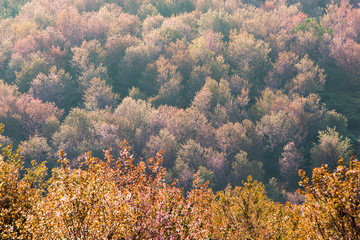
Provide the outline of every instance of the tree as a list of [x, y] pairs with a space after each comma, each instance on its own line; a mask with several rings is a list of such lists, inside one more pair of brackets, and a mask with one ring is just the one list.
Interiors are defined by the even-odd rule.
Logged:
[[208, 170], [206, 167], [200, 166], [199, 169], [196, 173], [199, 179], [199, 184], [209, 184], [207, 185], [211, 188], [215, 188], [215, 176], [213, 172]]
[[344, 135], [346, 134], [348, 130], [347, 131], [348, 122], [347, 118], [343, 115], [339, 113], [334, 110], [330, 110], [325, 113], [324, 117], [321, 121], [319, 125], [319, 130], [323, 131], [326, 130], [327, 127], [336, 129], [340, 134]]
[[71, 48], [74, 54], [72, 61], [75, 71], [79, 75], [78, 80], [79, 85], [82, 90], [87, 89], [90, 85], [90, 81], [94, 78], [98, 77], [107, 80], [107, 70], [104, 66], [105, 58], [105, 51], [98, 40], [92, 40], [88, 42], [85, 40], [80, 47]]
[[338, 0], [337, 2], [333, 2], [326, 7], [326, 12], [321, 19], [321, 24], [325, 27], [330, 29], [334, 32], [334, 36], [338, 36], [346, 39], [350, 38], [355, 40], [359, 37], [358, 34], [359, 21], [357, 18], [357, 14], [359, 14], [359, 9], [351, 5], [349, 0]]
[[[77, 108], [73, 108], [63, 122], [58, 130], [54, 133], [52, 138], [54, 146], [56, 146], [58, 150], [65, 149], [70, 159], [75, 158], [90, 150], [92, 151], [94, 155], [99, 157], [103, 155], [103, 151], [109, 147], [113, 149], [115, 156], [118, 156], [122, 143], [124, 139], [130, 139], [134, 143], [139, 140], [134, 133], [134, 129], [127, 118], [113, 114], [107, 109], [103, 110], [89, 111]], [[141, 139], [142, 141], [146, 141], [146, 139]]]
[[240, 96], [245, 100], [243, 100], [243, 104], [244, 106], [247, 105], [249, 100], [247, 96], [252, 85], [246, 80], [242, 78], [237, 75], [233, 75], [228, 81], [230, 86], [230, 88], [232, 95], [237, 96], [241, 95]]
[[[200, 111], [211, 120], [212, 120], [214, 125], [217, 126], [221, 125], [227, 122], [229, 117], [228, 118], [228, 113], [231, 114], [232, 112], [236, 112], [234, 101], [235, 101], [231, 94], [229, 84], [225, 79], [221, 79], [219, 83], [213, 79], [207, 78], [205, 83], [202, 89], [198, 92], [193, 100], [192, 105]], [[222, 106], [224, 110], [223, 118], [217, 114], [217, 110]]]
[[176, 12], [180, 13], [183, 12], [191, 12], [195, 10], [195, 1], [191, 0], [180, 0], [176, 2], [176, 7], [175, 7]]
[[129, 97], [123, 99], [120, 105], [116, 108], [114, 112], [115, 116], [122, 117], [127, 122], [126, 131], [130, 134], [126, 137], [133, 146], [135, 151], [140, 153], [145, 146], [151, 134], [150, 127], [150, 119], [154, 113], [154, 109], [151, 104], [143, 100], [139, 99], [140, 100], [135, 100]]
[[[31, 167], [31, 163], [34, 159], [35, 160], [39, 162], [45, 162], [49, 160], [51, 156], [51, 152], [52, 150], [48, 144], [46, 138], [35, 135], [35, 136], [31, 137], [29, 140], [20, 142], [19, 148], [21, 149], [21, 154], [24, 158], [23, 159], [24, 163], [24, 167], [29, 168]], [[51, 163], [51, 167], [52, 166], [56, 165], [53, 163]]]
[[187, 14], [185, 15], [181, 15], [177, 17], [170, 18], [164, 19], [164, 20], [159, 28], [153, 30], [146, 35], [148, 42], [164, 49], [172, 43], [176, 43], [178, 41], [191, 41], [195, 38], [194, 33], [194, 28], [186, 18], [195, 17], [191, 14]]
[[296, 186], [297, 187], [298, 182], [297, 175], [299, 168], [304, 162], [304, 159], [301, 153], [296, 147], [294, 142], [288, 142], [283, 148], [283, 152], [281, 158], [279, 158], [279, 165], [280, 175], [283, 181], [291, 188]]
[[270, 51], [269, 45], [265, 42], [261, 40], [257, 40], [253, 35], [246, 32], [237, 33], [236, 31], [231, 31], [229, 43], [227, 50], [227, 56], [230, 64], [236, 74], [243, 78], [261, 85], [263, 79], [268, 71], [270, 67], [270, 63], [268, 55]]
[[263, 136], [263, 140], [268, 143], [268, 150], [274, 150], [279, 152], [280, 150], [287, 142], [292, 141], [297, 145], [306, 143], [306, 139], [310, 139], [314, 137], [314, 132], [318, 130], [319, 122], [323, 119], [326, 112], [326, 109], [324, 105], [320, 103], [320, 99], [316, 94], [311, 94], [306, 97], [295, 95], [293, 95], [291, 99], [285, 94], [284, 94], [279, 91], [275, 93], [268, 89], [263, 91], [263, 95], [255, 105], [259, 112], [269, 112], [261, 118], [257, 125], [257, 130], [259, 134]]
[[265, 194], [265, 188], [263, 184], [252, 180], [251, 176], [249, 176], [246, 182], [243, 182], [243, 186], [238, 186], [233, 189], [229, 186], [223, 191], [219, 192], [216, 197], [219, 199], [213, 204], [214, 214], [213, 226], [220, 226], [215, 229], [213, 234], [216, 238], [249, 239], [259, 238], [263, 239], [280, 238], [297, 238], [296, 233], [292, 230], [297, 227], [292, 212], [286, 207], [271, 201]]
[[211, 70], [209, 66], [208, 65], [202, 66], [197, 65], [192, 69], [188, 80], [186, 86], [187, 92], [186, 90], [186, 95], [187, 99], [193, 99], [193, 96], [194, 98], [196, 92], [200, 90], [204, 85], [207, 79], [210, 78], [211, 74]]
[[58, 118], [55, 116], [51, 116], [45, 120], [45, 124], [43, 126], [41, 130], [41, 135], [45, 137], [47, 140], [51, 139], [54, 133], [58, 130], [60, 126], [60, 122]]
[[162, 16], [166, 17], [170, 17], [174, 11], [175, 5], [172, 1], [166, 0], [153, 0], [151, 1]]
[[183, 86], [182, 85], [182, 78], [181, 74], [177, 71], [177, 67], [169, 61], [162, 56], [156, 61], [157, 72], [158, 72], [156, 83], [159, 87], [158, 88], [157, 95], [150, 99], [151, 102], [157, 105], [161, 104], [174, 105], [180, 105], [181, 101], [181, 95]]
[[159, 15], [155, 15], [153, 16], [148, 16], [145, 20], [144, 18], [142, 26], [143, 30], [143, 33], [146, 34], [151, 32], [151, 31], [156, 29], [160, 27], [165, 19], [163, 16]]
[[[160, 48], [150, 43], [141, 42], [139, 45], [127, 47], [125, 51], [124, 62], [124, 66], [126, 67], [124, 73], [125, 74], [122, 79], [117, 79], [114, 85], [118, 87], [114, 89], [122, 92], [120, 93], [125, 95], [129, 89], [133, 86], [137, 86], [137, 85], [142, 78], [142, 74], [146, 68], [148, 64], [155, 60], [158, 56], [160, 52]], [[149, 85], [150, 91], [153, 89], [154, 85]], [[122, 91], [125, 91], [124, 94]]]
[[[125, 35], [130, 35], [135, 37], [139, 37], [141, 23], [139, 18], [137, 15], [133, 15], [128, 13], [123, 13], [119, 8], [116, 4], [115, 6], [116, 12], [118, 12], [117, 16], [114, 20], [110, 25], [109, 33], [108, 36]], [[114, 13], [109, 14], [113, 16]]]
[[85, 90], [83, 99], [84, 101], [85, 108], [90, 111], [100, 109], [112, 108], [116, 105], [118, 98], [119, 100], [119, 95], [114, 93], [113, 94], [112, 87], [107, 85], [105, 81], [99, 78], [93, 78], [90, 83], [90, 87]]
[[201, 36], [193, 40], [191, 44], [189, 45], [188, 50], [189, 56], [193, 63], [194, 64], [206, 67], [210, 70], [212, 78], [219, 80], [228, 76], [230, 66], [226, 62], [222, 52], [225, 46], [224, 47], [223, 37], [220, 33], [216, 33], [212, 30], [208, 30], [203, 32]]
[[197, 143], [193, 140], [190, 139], [185, 143], [182, 145], [177, 154], [177, 161], [182, 161], [186, 163], [190, 168], [196, 170], [201, 166], [206, 166], [207, 164], [207, 153], [206, 149], [202, 147], [199, 143]]
[[83, 11], [87, 11], [89, 12], [94, 11], [98, 11], [101, 5], [102, 5], [106, 2], [103, 0], [77, 0], [76, 2], [75, 0], [75, 5], [81, 12]]
[[138, 11], [138, 15], [141, 20], [147, 19], [149, 17], [153, 16], [157, 16], [159, 13], [155, 6], [154, 6], [150, 3], [143, 3], [140, 7]]
[[80, 99], [80, 90], [77, 82], [70, 75], [62, 69], [57, 70], [55, 66], [50, 68], [50, 72], [46, 75], [41, 73], [35, 78], [31, 82], [29, 92], [35, 98], [40, 99], [44, 102], [54, 102], [58, 107], [62, 108], [69, 109], [77, 104]]
[[6, 83], [2, 80], [0, 78], [0, 97], [3, 98], [14, 96], [18, 96], [19, 95], [18, 88], [16, 85], [11, 85]]
[[31, 81], [38, 76], [39, 73], [47, 74], [49, 70], [49, 64], [46, 59], [42, 57], [39, 55], [35, 54], [31, 60], [22, 64], [21, 69], [20, 71], [16, 71], [16, 78], [15, 82], [18, 87], [20, 92], [26, 92], [29, 90]]
[[201, 16], [199, 22], [199, 30], [205, 32], [211, 30], [215, 32], [216, 33], [220, 33], [224, 36], [226, 40], [229, 39], [230, 29], [232, 28], [230, 19], [230, 15], [224, 10], [223, 9], [221, 10], [209, 11]]
[[349, 86], [355, 89], [359, 89], [359, 77], [360, 61], [359, 57], [360, 49], [360, 45], [355, 41], [351, 39], [343, 39], [339, 37], [334, 39], [330, 47], [331, 55], [335, 60], [338, 66], [339, 66], [346, 71], [346, 75], [350, 78], [346, 81]]
[[38, 99], [34, 99], [31, 95], [27, 94], [20, 95], [16, 95], [12, 96], [2, 97], [0, 103], [0, 121], [10, 126], [5, 129], [5, 135], [10, 137], [17, 142], [24, 140], [28, 134], [32, 135], [36, 133], [41, 131], [47, 119], [51, 117], [54, 117], [58, 119], [63, 115], [63, 111], [59, 109], [52, 103], [44, 103]]
[[232, 169], [231, 172], [231, 176], [230, 176], [233, 186], [238, 186], [241, 182], [246, 180], [250, 175], [256, 180], [260, 181], [262, 180], [264, 176], [263, 163], [255, 160], [252, 161], [248, 160], [247, 153], [244, 151], [239, 151], [241, 152], [237, 153], [231, 165]]
[[93, 65], [97, 66], [104, 63], [105, 57], [105, 51], [98, 40], [94, 40], [88, 41], [84, 40], [81, 45], [80, 47], [76, 47], [71, 50], [73, 51], [74, 55], [72, 60], [75, 67], [82, 69], [86, 69], [89, 65], [93, 64]]
[[288, 141], [292, 140], [296, 137], [299, 138], [295, 140], [299, 140], [302, 139], [301, 132], [303, 129], [298, 128], [299, 119], [297, 115], [293, 112], [288, 111], [284, 110], [280, 110], [279, 112], [263, 116], [260, 121], [257, 125], [257, 129], [259, 133], [263, 136], [264, 143], [268, 146], [269, 150], [275, 150], [283, 144]]
[[120, 158], [116, 160], [111, 156], [110, 151], [106, 151], [104, 160], [96, 159], [88, 152], [79, 165], [72, 168], [69, 159], [65, 158], [64, 153], [60, 152], [60, 160], [61, 166], [52, 176], [47, 194], [36, 204], [36, 213], [29, 217], [27, 226], [36, 238], [79, 238], [116, 239], [120, 238], [145, 239], [158, 237], [163, 238], [169, 237], [172, 239], [186, 237], [186, 231], [181, 229], [185, 225], [182, 220], [185, 212], [184, 207], [184, 200], [181, 190], [165, 182], [165, 169], [161, 166], [162, 158], [159, 154], [152, 158], [135, 164], [129, 147], [123, 145], [119, 154]]
[[289, 52], [281, 52], [278, 57], [276, 61], [273, 65], [273, 70], [269, 72], [268, 76], [265, 80], [266, 84], [272, 89], [274, 89], [283, 88], [287, 82], [288, 83], [292, 78], [294, 78], [297, 72], [295, 65], [298, 61], [298, 57], [295, 53]]
[[91, 134], [92, 121], [91, 120], [91, 115], [84, 110], [73, 108], [67, 116], [57, 132], [53, 136], [53, 144], [59, 148], [59, 150], [62, 149], [66, 150], [69, 158], [73, 158], [78, 156], [87, 150], [81, 148], [82, 147], [92, 150], [96, 147], [90, 145], [88, 141], [94, 140]]
[[66, 96], [64, 84], [66, 81], [60, 77], [70, 78], [70, 76], [65, 74], [64, 70], [60, 70], [58, 75], [55, 68], [51, 68], [49, 76], [42, 73], [38, 74], [38, 76], [32, 80], [30, 86], [29, 93], [33, 95], [34, 98], [40, 99], [45, 102], [56, 102], [57, 106], [64, 107], [65, 105], [65, 98]]
[[194, 174], [198, 171], [201, 166], [206, 168], [208, 161], [208, 157], [207, 150], [200, 145], [200, 144], [195, 142], [194, 140], [190, 139], [185, 143], [181, 146], [177, 154], [177, 160], [176, 158], [174, 169], [175, 175], [179, 180], [180, 187], [184, 187], [187, 192], [191, 188], [193, 180], [195, 179]]
[[[57, 69], [64, 69], [68, 70], [69, 66], [68, 62], [70, 53], [69, 49], [70, 43], [66, 41], [66, 39], [60, 31], [59, 29], [53, 26], [49, 26], [37, 34], [36, 39], [40, 50], [44, 53], [46, 57], [49, 61], [51, 65], [55, 65]], [[32, 10], [30, 14], [33, 14], [33, 10]]]
[[214, 142], [214, 128], [210, 124], [207, 119], [205, 115], [195, 108], [191, 107], [184, 111], [183, 109], [179, 110], [170, 117], [167, 123], [167, 128], [171, 134], [175, 136], [178, 141], [184, 142], [190, 139], [194, 139], [198, 142], [200, 142], [205, 146], [213, 146]]
[[111, 80], [111, 83], [115, 90], [119, 91], [121, 90], [123, 94], [124, 89], [122, 89], [123, 85], [126, 80], [126, 68], [124, 64], [124, 58], [126, 53], [126, 49], [130, 47], [138, 45], [141, 41], [137, 38], [128, 34], [124, 36], [120, 35], [108, 36], [105, 46], [105, 62], [107, 71], [109, 76]]
[[6, 18], [12, 17], [13, 19], [19, 13], [20, 9], [24, 4], [28, 2], [28, 0], [16, 0], [18, 1], [12, 0], [5, 0], [1, 2], [1, 8], [0, 17], [1, 19]]
[[312, 93], [322, 90], [325, 83], [325, 79], [324, 70], [318, 66], [314, 66], [314, 62], [306, 55], [298, 64], [295, 64], [295, 68], [297, 69], [297, 73], [296, 77], [291, 80], [292, 81], [285, 86], [290, 93], [297, 93], [301, 95], [306, 96]]
[[269, 88], [266, 88], [266, 89], [262, 91], [260, 99], [259, 97], [256, 102], [254, 107], [256, 116], [259, 117], [263, 116], [266, 114], [270, 114], [270, 113], [279, 111], [279, 110], [284, 108], [285, 106], [289, 104], [289, 97], [281, 91], [280, 90], [274, 91]]
[[38, 51], [40, 46], [36, 38], [32, 35], [28, 35], [27, 37], [19, 39], [14, 43], [13, 50], [13, 54], [18, 54], [22, 56], [23, 57], [27, 58]]
[[304, 217], [303, 221], [305, 225], [309, 226], [310, 234], [320, 239], [327, 239], [331, 238], [342, 239], [359, 239], [360, 233], [360, 185], [359, 181], [360, 173], [360, 162], [353, 157], [350, 161], [349, 165], [345, 165], [343, 159], [339, 160], [338, 165], [332, 172], [326, 164], [313, 170], [313, 174], [311, 182], [306, 176], [304, 171], [299, 171], [299, 175], [303, 178], [300, 184], [304, 188], [303, 193], [305, 196], [305, 202], [303, 208]]
[[77, 9], [73, 7], [70, 7], [70, 8], [62, 10], [56, 17], [56, 25], [65, 38], [69, 41], [71, 45], [79, 45], [82, 43], [85, 36], [84, 29], [87, 29], [83, 26], [85, 25], [84, 20]]
[[308, 18], [304, 20], [295, 27], [294, 27], [292, 31], [294, 39], [295, 38], [291, 45], [291, 50], [301, 56], [309, 55], [311, 59], [317, 59], [326, 58], [326, 51], [328, 42], [330, 38], [331, 30], [330, 28], [327, 28], [320, 24], [316, 18]]
[[311, 150], [311, 156], [314, 166], [321, 166], [321, 164], [328, 164], [330, 169], [334, 169], [336, 166], [337, 160], [343, 157], [345, 159], [349, 158], [351, 145], [349, 139], [342, 136], [333, 128], [328, 128], [323, 131], [319, 131], [319, 137], [318, 143], [315, 144]]
[[[24, 169], [22, 163], [22, 157], [19, 150], [13, 151], [12, 147], [10, 146], [1, 149], [0, 162], [0, 226], [0, 237], [3, 239], [28, 239], [34, 236], [27, 226], [27, 222], [30, 215], [34, 214], [34, 208], [43, 193], [44, 181], [47, 170], [44, 163], [37, 165], [34, 160], [32, 168], [26, 169], [25, 175], [21, 174]], [[0, 123], [0, 132], [4, 126]]]
[[116, 108], [114, 113], [118, 116], [127, 118], [133, 127], [134, 129], [146, 126], [150, 125], [149, 124], [149, 120], [151, 117], [154, 110], [154, 108], [149, 103], [144, 100], [139, 99], [135, 100], [129, 97], [123, 99], [120, 105]]
[[175, 162], [177, 153], [179, 147], [179, 143], [178, 143], [173, 135], [169, 133], [170, 132], [166, 129], [161, 129], [158, 135], [154, 136], [154, 135], [151, 136], [146, 144], [146, 146], [144, 150], [143, 151], [146, 158], [154, 157], [157, 153], [161, 151], [162, 155], [164, 158], [164, 166], [169, 169], [171, 169]]
[[201, 36], [193, 40], [188, 49], [191, 57], [192, 57], [194, 62], [197, 63], [204, 64], [208, 61], [209, 61], [214, 57], [218, 55], [222, 52], [224, 48], [224, 44], [222, 39], [223, 37], [221, 34], [217, 33], [212, 30], [208, 30], [203, 32]]
[[144, 100], [146, 99], [146, 95], [142, 92], [141, 92], [139, 88], [131, 87], [133, 88], [129, 89], [129, 97], [130, 97], [136, 100]]
[[225, 155], [227, 157], [232, 157], [241, 150], [247, 150], [251, 144], [251, 141], [246, 134], [246, 130], [244, 126], [240, 123], [228, 123], [219, 127], [216, 131], [216, 138], [218, 146]]
[[211, 182], [212, 186], [211, 184], [212, 189], [216, 190], [223, 189], [223, 188], [227, 183], [228, 179], [227, 175], [229, 168], [229, 162], [226, 157], [224, 153], [213, 149], [214, 148], [208, 148], [207, 151], [207, 158], [208, 158], [206, 167], [211, 173], [215, 178], [213, 182]]

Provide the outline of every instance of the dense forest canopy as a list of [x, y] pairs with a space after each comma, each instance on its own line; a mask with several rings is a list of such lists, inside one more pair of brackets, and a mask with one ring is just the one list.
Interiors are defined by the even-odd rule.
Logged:
[[203, 182], [209, 181], [209, 186], [214, 190], [223, 190], [229, 183], [236, 187], [250, 175], [256, 180], [264, 182], [269, 196], [278, 201], [285, 201], [298, 187], [298, 169], [304, 169], [308, 172], [326, 163], [332, 171], [341, 157], [347, 163], [352, 155], [359, 152], [360, 119], [360, 10], [357, 1], [299, 0], [111, 0], [40, 0], [24, 1], [6, 0], [1, 2], [0, 42], [0, 120], [5, 126], [0, 142], [4, 146], [11, 144], [22, 149], [25, 167], [31, 167], [31, 160], [46, 161], [49, 168], [60, 166], [56, 161], [58, 153], [62, 148], [73, 162], [90, 150], [95, 157], [102, 157], [109, 146], [116, 159], [126, 138], [136, 159], [153, 157], [161, 150], [163, 155], [167, 182], [178, 179], [177, 186], [191, 190], [196, 175]]
[[356, 0], [57, 0], [1, 0], [0, 5], [0, 231], [0, 239], [352, 239], [360, 239], [360, 163], [354, 156], [360, 152], [360, 5]]
[[185, 195], [183, 189], [176, 187], [176, 181], [171, 184], [166, 183], [166, 170], [162, 166], [163, 158], [159, 153], [153, 158], [135, 163], [128, 146], [122, 145], [119, 151], [120, 157], [116, 160], [111, 156], [110, 151], [106, 151], [104, 160], [92, 157], [90, 152], [75, 164], [64, 156], [64, 152], [60, 152], [60, 167], [54, 169], [50, 181], [45, 181], [47, 168], [44, 163], [38, 164], [34, 161], [31, 168], [26, 169], [26, 174], [22, 174], [23, 166], [20, 153], [12, 151], [11, 147], [3, 148], [0, 160], [0, 239], [223, 239], [345, 239], [349, 240], [360, 239], [360, 162], [352, 158], [348, 166], [341, 160], [333, 173], [326, 165], [314, 169], [312, 180], [306, 177], [305, 172], [300, 171], [302, 191], [291, 195], [292, 201], [305, 201], [300, 205], [289, 203], [283, 204], [272, 201], [265, 193], [265, 186], [249, 176], [247, 181], [242, 181], [242, 186], [233, 188], [229, 185], [225, 190], [214, 193], [208, 185], [202, 183], [201, 174], [196, 175], [193, 188]]

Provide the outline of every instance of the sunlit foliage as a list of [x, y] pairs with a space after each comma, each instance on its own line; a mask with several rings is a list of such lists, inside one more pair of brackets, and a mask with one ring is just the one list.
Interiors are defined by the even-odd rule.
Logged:
[[[163, 159], [160, 153], [146, 160], [135, 159], [125, 141], [120, 147], [117, 159], [113, 158], [110, 149], [104, 152], [104, 160], [95, 157], [89, 152], [75, 160], [68, 159], [62, 150], [59, 154], [59, 166], [52, 169], [52, 176], [46, 181], [46, 161], [38, 165], [34, 159], [31, 168], [24, 169], [20, 150], [14, 152], [11, 146], [2, 148], [0, 160], [0, 235], [2, 239], [130, 239], [201, 239], [208, 238], [221, 239], [225, 238], [238, 239], [247, 238], [276, 239], [328, 239], [332, 237], [339, 239], [356, 239], [359, 235], [359, 218], [360, 166], [358, 160], [352, 157], [348, 166], [341, 159], [333, 174], [326, 165], [314, 169], [312, 181], [306, 176], [304, 171], [300, 171], [301, 181], [305, 202], [299, 205], [278, 203], [268, 198], [264, 185], [250, 176], [237, 187], [228, 186], [225, 190], [214, 193], [207, 184], [213, 184], [214, 176], [206, 167], [206, 160], [196, 173], [192, 185], [186, 194], [183, 189], [176, 186], [176, 181], [167, 184], [166, 170], [162, 165]], [[190, 168], [194, 169], [196, 163], [191, 161], [194, 154], [205, 156], [207, 150], [193, 142], [189, 142], [181, 147], [179, 159]], [[232, 170], [246, 170], [256, 175], [261, 172], [261, 164], [255, 161], [249, 162], [244, 152], [237, 155]], [[29, 143], [43, 140], [36, 136], [27, 143], [22, 144], [29, 155]], [[294, 152], [292, 144], [283, 149], [287, 152]], [[293, 201], [297, 197], [293, 194]]]
[[[352, 154], [358, 154], [360, 147], [360, 64], [360, 8], [355, 0], [145, 0], [2, 0], [0, 5], [0, 122], [6, 125], [0, 139], [0, 144], [23, 148], [24, 166], [20, 172], [19, 180], [35, 158], [39, 163], [47, 161], [49, 169], [58, 166], [55, 159], [62, 148], [71, 163], [91, 150], [93, 157], [102, 158], [104, 150], [111, 146], [113, 158], [120, 158], [124, 139], [128, 141], [135, 159], [148, 159], [162, 152], [166, 169], [165, 181], [169, 183], [178, 178], [174, 186], [184, 188], [183, 196], [196, 187], [210, 198], [217, 195], [198, 186], [206, 182], [213, 191], [224, 190], [230, 183], [234, 189], [250, 176], [257, 181], [263, 181], [269, 198], [284, 202], [289, 201], [300, 203], [302, 199], [295, 192], [299, 178], [296, 173], [299, 169], [311, 170], [326, 163], [330, 169], [335, 169], [339, 158], [347, 162]], [[214, 231], [207, 229], [197, 235], [195, 229], [204, 226], [201, 220], [194, 225], [188, 226], [191, 217], [187, 216], [183, 230], [189, 238], [205, 238]], [[265, 235], [259, 230], [244, 230], [244, 234], [250, 238], [281, 238], [283, 235]], [[82, 234], [63, 238], [85, 238]], [[182, 238], [171, 234], [162, 238]], [[215, 238], [226, 238], [219, 232]], [[277, 222], [265, 223], [274, 227]], [[49, 179], [56, 174], [49, 171]], [[106, 238], [92, 233], [95, 238]], [[297, 235], [284, 236], [297, 239]], [[152, 233], [142, 238], [152, 238]], [[62, 238], [54, 235], [48, 238]]]

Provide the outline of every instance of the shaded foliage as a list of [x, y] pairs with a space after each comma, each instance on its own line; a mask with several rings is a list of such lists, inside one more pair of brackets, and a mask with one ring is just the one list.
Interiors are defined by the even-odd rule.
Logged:
[[[359, 151], [360, 120], [359, 73], [360, 10], [355, 1], [345, 0], [290, 0], [286, 1], [260, 0], [175, 0], [61, 0], [57, 1], [43, 0], [21, 1], [7, 0], [0, 2], [0, 78], [5, 79], [0, 81], [0, 120], [6, 127], [0, 143], [23, 147], [26, 166], [30, 166], [31, 159], [36, 157], [41, 162], [51, 159], [59, 150], [65, 149], [71, 161], [90, 149], [97, 158], [110, 146], [115, 157], [119, 156], [123, 139], [128, 139], [136, 157], [150, 158], [162, 149], [167, 169], [166, 181], [179, 177], [178, 185], [190, 190], [196, 176], [202, 184], [207, 181], [214, 190], [224, 190], [229, 182], [236, 186], [250, 174], [257, 180], [264, 180], [278, 200], [290, 195], [296, 203], [296, 172], [300, 167], [309, 170], [326, 162], [332, 170], [340, 157], [348, 158], [350, 153]], [[253, 238], [264, 237], [254, 233]]]

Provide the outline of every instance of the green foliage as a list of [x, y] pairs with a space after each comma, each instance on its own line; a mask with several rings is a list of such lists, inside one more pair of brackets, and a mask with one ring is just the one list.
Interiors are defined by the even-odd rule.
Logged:
[[150, 16], [154, 16], [158, 15], [158, 11], [151, 3], [145, 4], [145, 3], [139, 8], [138, 13], [138, 17], [139, 15], [140, 19], [145, 19]]
[[229, 36], [231, 28], [232, 28], [230, 20], [230, 15], [223, 9], [216, 11], [210, 11], [205, 14], [202, 15], [199, 21], [199, 30], [204, 32], [207, 31], [211, 30], [217, 33], [221, 33], [225, 38], [227, 41], [229, 38]]
[[[356, 91], [354, 95], [346, 91], [330, 91], [322, 94], [322, 99], [327, 102], [330, 108], [335, 108], [340, 113], [344, 115], [348, 120], [349, 130], [357, 135], [360, 133], [360, 126], [359, 122], [360, 118], [359, 109], [360, 99]], [[338, 130], [341, 131], [341, 128], [337, 127]]]
[[84, 95], [84, 104], [86, 109], [91, 111], [93, 110], [111, 108], [115, 106], [119, 97], [119, 95], [112, 92], [112, 87], [107, 85], [105, 81], [106, 80], [102, 80], [99, 78], [93, 78], [90, 83], [90, 84], [89, 88], [85, 90]]
[[170, 17], [172, 14], [174, 10], [174, 3], [172, 1], [168, 0], [153, 0], [151, 1], [162, 16], [166, 17]]
[[332, 32], [332, 30], [322, 26], [316, 18], [308, 18], [300, 24], [295, 28], [292, 30], [293, 32], [300, 31], [314, 31], [317, 35], [321, 37], [325, 34], [331, 34]]
[[319, 140], [318, 144], [315, 144], [311, 151], [312, 158], [315, 166], [319, 166], [322, 164], [328, 164], [329, 168], [332, 169], [336, 167], [336, 161], [342, 157], [346, 159], [349, 157], [351, 144], [350, 143], [350, 139], [342, 137], [336, 130], [328, 127], [325, 131], [319, 131]]
[[131, 99], [140, 100], [144, 100], [146, 99], [146, 95], [145, 94], [141, 92], [139, 88], [132, 87], [129, 91], [129, 97], [133, 98]]
[[177, 149], [178, 151], [179, 145], [179, 144], [175, 137], [166, 129], [161, 129], [158, 135], [153, 135], [148, 139], [150, 140], [146, 143], [146, 147], [144, 150], [145, 155], [149, 158], [155, 156], [157, 152], [161, 152], [164, 157], [164, 166], [168, 168], [169, 169], [173, 166], [176, 159]]
[[208, 183], [208, 186], [212, 188], [216, 187], [215, 186], [215, 178], [214, 173], [205, 168], [206, 167], [200, 166], [198, 171], [197, 174], [199, 178], [199, 184], [203, 184]]
[[0, 14], [0, 18], [7, 18], [11, 17], [13, 18], [17, 15], [18, 15], [21, 8], [25, 3], [29, 2], [29, 0], [5, 0], [1, 2], [0, 9], [1, 9]]
[[30, 82], [40, 73], [42, 73], [47, 74], [49, 70], [49, 65], [47, 61], [43, 58], [37, 55], [30, 61], [24, 63], [21, 68], [21, 71], [17, 72], [16, 73], [16, 78], [15, 82], [18, 87], [20, 92], [24, 92], [28, 91], [30, 86]]
[[341, 134], [346, 134], [348, 123], [347, 118], [343, 115], [333, 110], [329, 111], [328, 111], [324, 117], [320, 125], [320, 130], [325, 130], [326, 128], [327, 127], [334, 128]]
[[253, 82], [260, 85], [261, 87], [263, 78], [270, 68], [270, 60], [268, 55], [270, 52], [269, 44], [259, 39], [256, 39], [253, 35], [246, 32], [237, 33], [237, 31], [232, 31], [230, 34], [230, 39], [227, 51], [228, 56], [229, 60], [234, 72], [238, 74], [245, 79], [251, 80]]
[[249, 161], [247, 155], [247, 153], [243, 151], [239, 152], [241, 153], [236, 154], [235, 158], [232, 164], [232, 169], [231, 174], [232, 182], [234, 186], [239, 185], [240, 182], [246, 180], [247, 176], [251, 175], [254, 179], [260, 181], [263, 179], [264, 173], [263, 167], [263, 163], [262, 163], [258, 161]]
[[31, 165], [30, 163], [34, 160], [39, 159], [46, 160], [50, 159], [51, 153], [51, 149], [47, 142], [46, 138], [37, 136], [35, 135], [28, 140], [26, 141], [22, 141], [19, 146], [24, 157], [23, 159], [25, 167], [30, 167]]

